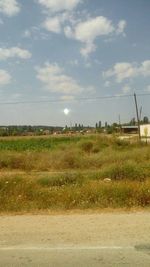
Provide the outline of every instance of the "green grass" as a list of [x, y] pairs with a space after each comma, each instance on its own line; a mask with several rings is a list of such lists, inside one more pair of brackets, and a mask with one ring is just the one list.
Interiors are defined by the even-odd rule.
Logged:
[[[91, 136], [36, 138], [28, 138], [0, 139], [0, 212], [18, 212], [57, 209], [63, 210], [68, 209], [108, 208], [137, 207], [150, 207], [150, 146], [145, 144], [132, 143], [121, 141], [113, 137], [97, 136]], [[108, 183], [104, 182], [104, 178], [110, 178], [112, 182]]]
[[49, 150], [53, 149], [59, 145], [60, 144], [74, 143], [78, 141], [81, 138], [79, 137], [72, 137], [70, 140], [70, 137], [65, 136], [63, 137], [59, 137], [41, 138], [18, 138], [20, 139], [14, 138], [10, 139], [12, 138], [6, 139], [8, 138], [2, 139], [0, 141], [0, 151], [23, 151], [38, 151]]
[[[90, 135], [88, 136], [60, 136], [54, 137], [56, 136], [44, 137], [22, 137], [18, 138], [16, 137], [12, 137], [0, 138], [0, 151], [16, 151], [20, 152], [25, 151], [50, 151], [54, 149], [60, 148], [62, 147], [63, 148], [69, 145], [74, 145], [78, 144], [78, 146], [82, 151], [87, 152], [94, 152], [94, 149], [96, 153], [105, 148], [108, 147], [112, 146], [117, 149], [122, 148], [120, 149], [125, 148], [129, 146], [129, 142], [119, 140], [114, 137], [115, 138], [109, 138], [104, 136], [100, 136]], [[136, 146], [132, 143], [132, 147]]]

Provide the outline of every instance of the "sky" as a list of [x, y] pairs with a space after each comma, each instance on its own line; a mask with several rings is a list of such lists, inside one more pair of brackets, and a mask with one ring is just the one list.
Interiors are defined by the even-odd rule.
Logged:
[[[118, 121], [120, 115], [121, 122], [126, 122], [136, 116], [134, 102], [133, 93], [146, 94], [145, 96], [138, 96], [138, 104], [142, 109], [142, 116], [150, 116], [149, 100], [150, 96], [150, 0], [49, 0], [0, 0], [0, 125], [62, 125], [78, 123], [86, 125], [94, 125], [98, 121], [111, 123]], [[112, 98], [98, 98], [110, 96], [119, 96]], [[69, 114], [64, 113], [65, 108], [69, 110]]]

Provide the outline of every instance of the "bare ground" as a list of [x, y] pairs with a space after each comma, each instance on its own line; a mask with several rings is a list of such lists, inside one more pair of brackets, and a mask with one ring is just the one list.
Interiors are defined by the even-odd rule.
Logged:
[[104, 266], [137, 266], [150, 267], [150, 212], [117, 213], [86, 214], [54, 215], [38, 215], [34, 216], [30, 215], [2, 216], [0, 218], [0, 266], [50, 266], [61, 266], [65, 267], [74, 266], [83, 266], [87, 267]]

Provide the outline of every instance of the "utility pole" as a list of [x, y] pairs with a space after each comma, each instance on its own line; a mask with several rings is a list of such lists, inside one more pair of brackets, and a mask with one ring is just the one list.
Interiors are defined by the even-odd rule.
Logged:
[[142, 105], [140, 108], [140, 122], [142, 118]]
[[121, 121], [120, 114], [119, 115], [118, 120], [119, 118], [119, 123], [120, 133], [122, 133]]
[[138, 107], [136, 94], [134, 92], [134, 96], [136, 111], [137, 118], [138, 126], [138, 131], [139, 137], [139, 141], [141, 141], [141, 137], [140, 128], [140, 123], [139, 114]]

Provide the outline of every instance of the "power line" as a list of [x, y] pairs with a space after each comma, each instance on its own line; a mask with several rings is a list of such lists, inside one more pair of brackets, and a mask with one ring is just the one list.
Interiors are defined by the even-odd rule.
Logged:
[[1, 105], [5, 105], [22, 104], [30, 104], [47, 103], [64, 102], [80, 101], [93, 100], [105, 99], [118, 98], [130, 97], [134, 95], [112, 95], [110, 96], [105, 96], [89, 97], [84, 97], [69, 99], [53, 99], [45, 100], [29, 101], [19, 101], [13, 102], [15, 101], [11, 102], [0, 102]]
[[140, 97], [141, 96], [150, 96], [150, 93], [141, 93], [139, 94], [135, 94]]
[[[107, 99], [119, 98], [123, 98], [134, 97], [134, 94], [127, 94], [125, 95], [112, 95], [104, 96], [88, 97], [84, 97], [68, 99], [58, 99], [58, 98], [46, 100], [27, 101], [23, 101], [9, 102], [0, 102], [0, 105], [9, 105], [26, 104], [32, 104], [49, 103], [55, 103], [59, 102], [57, 103], [70, 102], [79, 101], [83, 101], [94, 100], [92, 101]], [[139, 97], [146, 96], [150, 96], [150, 93], [141, 93], [136, 95]]]

